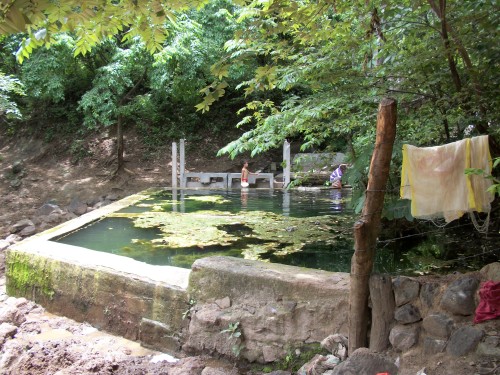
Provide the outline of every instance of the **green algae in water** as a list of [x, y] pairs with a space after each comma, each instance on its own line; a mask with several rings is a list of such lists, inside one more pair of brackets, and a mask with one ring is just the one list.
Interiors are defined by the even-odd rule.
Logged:
[[[329, 190], [310, 192], [259, 191], [251, 189], [246, 192], [236, 190], [210, 195], [210, 191], [187, 191], [176, 195], [169, 191], [156, 194], [91, 225], [92, 234], [84, 234], [88, 229], [76, 231], [58, 241], [125, 256], [152, 264], [175, 266], [189, 268], [194, 260], [211, 255], [225, 255], [332, 271], [349, 272], [351, 259], [354, 251], [353, 226], [356, 216], [347, 208], [349, 197], [342, 192]], [[396, 274], [435, 273], [440, 270], [449, 271], [451, 266], [450, 255], [456, 256], [458, 247], [455, 242], [443, 248], [444, 238], [431, 238], [427, 244], [421, 241], [416, 245], [398, 241], [394, 245], [381, 243], [376, 253], [375, 272]], [[462, 265], [470, 264], [465, 257]], [[473, 242], [468, 247], [475, 248]]]
[[[79, 230], [57, 241], [126, 256], [152, 264], [166, 264], [189, 268], [194, 260], [210, 255], [226, 255], [268, 261], [263, 255], [273, 253], [280, 256], [288, 256], [295, 253], [300, 253], [305, 246], [313, 246], [315, 242], [335, 243], [344, 226], [348, 232], [352, 226], [351, 215], [338, 215], [339, 198], [332, 202], [330, 192], [298, 193], [265, 191], [231, 192], [209, 195], [205, 192], [182, 193], [184, 200], [180, 201], [181, 194], [174, 195], [169, 191], [158, 193], [140, 201], [134, 206], [112, 213], [109, 217], [92, 224], [89, 229]], [[81, 241], [88, 230], [93, 230], [89, 240]], [[131, 233], [126, 233], [127, 227], [131, 229]]]

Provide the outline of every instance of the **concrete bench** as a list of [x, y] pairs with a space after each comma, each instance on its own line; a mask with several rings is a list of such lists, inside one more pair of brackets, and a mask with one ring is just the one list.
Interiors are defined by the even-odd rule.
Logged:
[[227, 179], [227, 173], [198, 172], [189, 172], [184, 174], [184, 180], [183, 186], [196, 188], [197, 187], [201, 187], [222, 188], [226, 189], [228, 184]]
[[[274, 188], [274, 173], [260, 173], [258, 174], [250, 174], [248, 177], [248, 183], [251, 185], [256, 185], [256, 187], [264, 187], [272, 189]], [[237, 188], [241, 187], [240, 182], [241, 184], [241, 173], [228, 173], [228, 188]]]

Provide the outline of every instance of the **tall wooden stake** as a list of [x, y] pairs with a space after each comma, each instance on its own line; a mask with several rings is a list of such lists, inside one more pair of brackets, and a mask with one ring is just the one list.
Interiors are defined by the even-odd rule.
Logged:
[[380, 221], [393, 147], [396, 131], [397, 109], [396, 100], [389, 98], [384, 98], [379, 105], [377, 120], [376, 142], [371, 161], [367, 190], [361, 217], [354, 226], [355, 251], [351, 261], [350, 290], [349, 301], [350, 305], [349, 324], [349, 354], [361, 347], [366, 347], [367, 337], [368, 313], [369, 280], [372, 270], [374, 261], [376, 242], [379, 231]]

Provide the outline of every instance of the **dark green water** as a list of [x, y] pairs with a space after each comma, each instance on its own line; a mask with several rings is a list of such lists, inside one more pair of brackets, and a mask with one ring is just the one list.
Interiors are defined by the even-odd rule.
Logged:
[[[352, 227], [356, 216], [349, 207], [351, 190], [273, 191], [251, 189], [227, 191], [179, 191], [173, 195], [171, 191], [160, 192], [145, 200], [117, 212], [122, 215], [135, 214], [146, 215], [152, 211], [166, 213], [173, 216], [174, 235], [176, 222], [181, 226], [180, 219], [204, 212], [230, 218], [236, 216], [238, 221], [215, 225], [216, 229], [231, 237], [230, 241], [218, 243], [200, 240], [195, 243], [184, 246], [169, 246], [170, 237], [165, 235], [160, 225], [152, 228], [136, 228], [132, 217], [107, 217], [55, 240], [64, 243], [125, 256], [154, 265], [170, 265], [187, 268], [198, 258], [215, 255], [226, 255], [339, 272], [349, 272], [354, 246]], [[454, 261], [457, 255], [457, 242], [453, 241], [459, 234], [450, 234], [443, 230], [435, 234], [406, 240], [380, 241], [376, 254], [375, 271], [393, 274], [436, 273], [438, 269], [447, 270], [461, 268], [480, 267], [474, 261], [486, 263], [498, 259], [498, 253], [486, 258]], [[186, 238], [200, 236], [200, 227], [182, 232]], [[266, 233], [265, 228], [278, 222], [282, 225], [277, 229], [269, 229]], [[464, 258], [468, 254], [466, 248], [458, 256]], [[260, 217], [262, 217], [263, 229], [258, 230]], [[267, 223], [269, 213], [273, 213], [272, 220]], [[207, 220], [207, 227], [213, 225]]]

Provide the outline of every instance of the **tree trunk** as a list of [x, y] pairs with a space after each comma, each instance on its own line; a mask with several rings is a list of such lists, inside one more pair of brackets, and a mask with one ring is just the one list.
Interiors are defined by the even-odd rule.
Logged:
[[378, 234], [383, 203], [396, 131], [397, 108], [396, 101], [390, 98], [386, 98], [381, 101], [377, 118], [377, 132], [375, 146], [370, 165], [369, 179], [366, 194], [365, 202], [361, 217], [354, 226], [355, 251], [351, 261], [350, 290], [349, 301], [350, 305], [349, 324], [349, 354], [361, 347], [366, 347], [368, 316], [369, 277], [372, 271], [374, 261], [376, 241]]
[[462, 83], [458, 71], [457, 66], [452, 54], [450, 42], [448, 36], [448, 29], [446, 17], [446, 0], [439, 0], [439, 8], [436, 4], [434, 0], [428, 0], [431, 7], [436, 14], [439, 18], [441, 22], [441, 36], [444, 44], [445, 52], [453, 82], [454, 82], [455, 86], [457, 92], [460, 92], [462, 88]]
[[372, 323], [370, 335], [370, 343], [369, 348], [374, 351], [379, 352], [383, 351], [388, 347], [390, 330], [394, 321], [395, 298], [392, 288], [392, 278], [387, 275], [372, 275], [369, 282], [369, 289], [372, 308]]
[[[124, 136], [123, 132], [124, 120], [121, 114], [117, 118], [117, 130], [116, 143], [117, 163], [117, 167], [113, 177], [117, 176], [120, 172], [124, 170]], [[146, 76], [147, 68], [145, 68], [144, 72], [140, 78], [135, 84], [120, 100], [117, 106], [119, 110], [131, 98], [134, 93], [139, 87], [142, 82]]]

